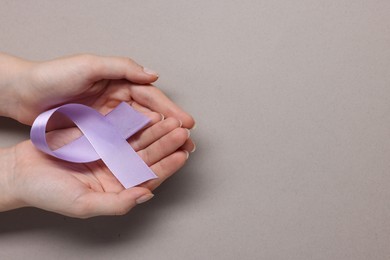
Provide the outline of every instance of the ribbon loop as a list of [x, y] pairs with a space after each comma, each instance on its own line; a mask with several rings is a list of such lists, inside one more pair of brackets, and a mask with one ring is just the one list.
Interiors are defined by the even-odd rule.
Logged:
[[[102, 115], [92, 108], [79, 104], [67, 104], [47, 111], [39, 115], [32, 125], [31, 132], [31, 139], [34, 145], [40, 150], [54, 157], [71, 162], [80, 163], [85, 163], [94, 161], [101, 159], [125, 188], [129, 188], [151, 179], [158, 178], [125, 140], [149, 123], [149, 119], [136, 111], [123, 101], [111, 112], [105, 116]], [[46, 126], [50, 118], [55, 112], [59, 112], [63, 114], [73, 121], [83, 134], [83, 136], [64, 146], [54, 151], [49, 148], [46, 139]]]

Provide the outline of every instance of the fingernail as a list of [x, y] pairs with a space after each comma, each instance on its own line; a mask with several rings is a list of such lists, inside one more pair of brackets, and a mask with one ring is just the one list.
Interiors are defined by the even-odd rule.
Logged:
[[136, 198], [136, 202], [137, 204], [141, 204], [145, 202], [146, 202], [154, 197], [154, 194], [150, 193], [151, 194], [147, 194], [143, 195], [137, 199]]
[[193, 130], [195, 129], [197, 125], [195, 121], [195, 123], [194, 126], [190, 129]]
[[161, 121], [163, 121], [165, 118], [165, 116], [161, 113], [160, 112], [161, 117]]
[[144, 72], [150, 75], [157, 76], [155, 77], [159, 77], [159, 74], [156, 72], [148, 68], [145, 68], [144, 66], [143, 70]]
[[196, 145], [194, 143], [194, 147], [191, 151], [191, 153], [195, 152], [196, 150]]
[[189, 129], [186, 129], [188, 134], [187, 139], [190, 137], [191, 133]]
[[189, 152], [185, 150], [184, 151], [186, 154], [186, 159], [190, 158], [189, 157]]
[[180, 124], [179, 127], [182, 127], [183, 123], [180, 119], [179, 122]]

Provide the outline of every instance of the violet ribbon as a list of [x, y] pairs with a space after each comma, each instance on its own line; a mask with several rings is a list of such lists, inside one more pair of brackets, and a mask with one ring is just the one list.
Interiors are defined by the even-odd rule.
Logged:
[[[125, 188], [130, 188], [146, 181], [157, 177], [133, 149], [126, 140], [149, 123], [149, 119], [136, 111], [126, 103], [122, 102], [115, 109], [105, 116], [93, 109], [87, 106], [79, 104], [67, 104], [47, 111], [39, 115], [34, 122], [31, 129], [31, 139], [34, 145], [40, 150], [50, 155], [63, 160], [76, 163], [86, 163], [95, 161], [101, 159]], [[46, 126], [50, 118], [56, 111], [63, 114], [73, 121], [83, 134], [83, 136], [64, 146], [53, 151], [49, 147], [46, 140]]]

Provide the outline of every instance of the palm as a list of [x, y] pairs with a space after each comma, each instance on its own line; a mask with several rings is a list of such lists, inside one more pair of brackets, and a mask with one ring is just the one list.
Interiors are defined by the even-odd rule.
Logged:
[[[29, 140], [20, 144], [16, 147], [17, 151], [17, 157], [20, 158], [15, 173], [15, 186], [23, 189], [23, 192], [18, 192], [24, 195], [22, 199], [29, 205], [33, 205], [42, 208], [60, 213], [65, 209], [69, 209], [76, 206], [77, 198], [81, 198], [84, 194], [95, 191], [99, 191], [103, 190], [105, 179], [100, 180], [96, 177], [99, 170], [103, 172], [103, 167], [88, 168], [87, 164], [73, 164], [57, 160], [47, 156], [35, 149]], [[98, 163], [92, 163], [97, 165]]]
[[[14, 185], [23, 189], [24, 199], [27, 204], [64, 214], [64, 209], [68, 211], [73, 208], [77, 207], [84, 202], [77, 201], [89, 193], [98, 192], [119, 192], [124, 189], [104, 164], [100, 161], [84, 164], [77, 164], [65, 162], [46, 155], [37, 150], [30, 141], [26, 141], [16, 146], [17, 152], [17, 158], [20, 158], [15, 172], [15, 183], [21, 185]], [[73, 131], [63, 130], [70, 133], [69, 137], [71, 137]], [[62, 133], [61, 137], [65, 136]]]

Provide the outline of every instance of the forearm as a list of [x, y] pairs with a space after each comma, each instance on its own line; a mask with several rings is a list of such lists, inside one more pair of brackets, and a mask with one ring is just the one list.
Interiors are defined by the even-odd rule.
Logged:
[[28, 72], [30, 67], [32, 63], [22, 59], [0, 52], [0, 116], [10, 117], [13, 118], [17, 117], [19, 106], [20, 108], [20, 95], [22, 90], [21, 88], [26, 77], [26, 73]]

